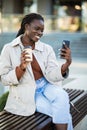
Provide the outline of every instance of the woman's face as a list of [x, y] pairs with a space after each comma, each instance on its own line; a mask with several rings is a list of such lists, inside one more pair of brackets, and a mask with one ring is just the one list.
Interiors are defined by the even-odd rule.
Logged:
[[40, 20], [34, 19], [36, 20], [32, 20], [34, 21], [29, 24], [26, 24], [25, 27], [25, 37], [26, 35], [29, 40], [30, 41], [37, 42], [43, 34], [44, 28], [44, 22], [41, 20]]

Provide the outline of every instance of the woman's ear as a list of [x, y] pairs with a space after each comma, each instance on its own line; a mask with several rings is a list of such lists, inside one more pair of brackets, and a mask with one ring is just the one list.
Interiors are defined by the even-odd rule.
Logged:
[[25, 29], [26, 31], [29, 27], [29, 24], [25, 24]]

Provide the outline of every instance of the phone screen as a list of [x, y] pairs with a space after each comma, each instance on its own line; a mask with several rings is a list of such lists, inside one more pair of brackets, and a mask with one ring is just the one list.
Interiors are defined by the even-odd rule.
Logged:
[[65, 48], [65, 44], [67, 47], [70, 47], [70, 41], [68, 40], [63, 40], [62, 44], [62, 48]]

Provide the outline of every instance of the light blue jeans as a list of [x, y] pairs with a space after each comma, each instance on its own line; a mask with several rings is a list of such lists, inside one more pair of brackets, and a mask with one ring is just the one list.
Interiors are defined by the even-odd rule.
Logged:
[[35, 95], [36, 105], [36, 111], [42, 113], [43, 113], [50, 116], [51, 118], [52, 116], [53, 123], [56, 124], [68, 124], [68, 129], [66, 130], [73, 130], [72, 122], [72, 118], [70, 112], [69, 96], [68, 95], [66, 91], [62, 89], [64, 88], [53, 85], [50, 83], [44, 78], [40, 78], [39, 80], [36, 80], [36, 85], [37, 87]]

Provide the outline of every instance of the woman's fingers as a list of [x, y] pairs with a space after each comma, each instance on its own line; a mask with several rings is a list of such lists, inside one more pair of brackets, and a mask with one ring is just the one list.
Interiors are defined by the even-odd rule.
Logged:
[[65, 49], [61, 49], [61, 55], [60, 53], [61, 57], [62, 57], [67, 60], [71, 59], [71, 51], [69, 47], [68, 49], [67, 45]]

